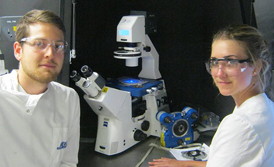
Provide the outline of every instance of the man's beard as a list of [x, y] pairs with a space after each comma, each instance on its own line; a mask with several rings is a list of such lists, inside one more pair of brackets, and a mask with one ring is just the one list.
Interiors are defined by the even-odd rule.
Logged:
[[48, 83], [57, 79], [57, 75], [58, 76], [60, 72], [53, 71], [55, 72], [49, 71], [39, 71], [39, 69], [32, 70], [27, 67], [26, 66], [22, 64], [22, 68], [25, 74], [30, 78], [38, 82], [43, 83]]

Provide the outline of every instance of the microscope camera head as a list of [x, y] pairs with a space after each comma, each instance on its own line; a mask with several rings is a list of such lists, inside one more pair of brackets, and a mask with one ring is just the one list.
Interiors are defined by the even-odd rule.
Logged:
[[120, 21], [117, 27], [117, 37], [116, 35], [117, 42], [134, 43], [140, 43], [145, 42], [145, 17], [142, 15], [137, 15], [133, 16], [124, 16]]
[[138, 76], [142, 78], [153, 79], [158, 79], [162, 77], [159, 71], [159, 55], [152, 42], [146, 33], [145, 20], [145, 15], [131, 15], [129, 16], [124, 16], [120, 21], [117, 27], [117, 34], [116, 41], [124, 45], [123, 47], [119, 47], [119, 51], [114, 51], [114, 58], [121, 59], [125, 59], [127, 67], [138, 67], [138, 59], [142, 57], [142, 69]]
[[123, 43], [124, 47], [123, 48], [122, 46], [120, 50], [114, 52], [114, 57], [118, 59], [125, 59], [126, 61], [126, 66], [130, 67], [134, 67], [138, 66], [138, 60], [141, 56], [142, 55], [142, 51], [140, 48], [145, 41], [145, 17], [142, 15], [136, 15], [134, 16], [124, 16], [120, 21], [117, 27], [117, 34], [116, 38], [117, 42]]

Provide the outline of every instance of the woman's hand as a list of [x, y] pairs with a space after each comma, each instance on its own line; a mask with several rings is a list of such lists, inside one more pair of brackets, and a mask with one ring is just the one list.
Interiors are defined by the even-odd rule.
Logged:
[[181, 161], [174, 159], [166, 158], [162, 158], [160, 159], [155, 159], [151, 162], [148, 162], [149, 166], [150, 167], [204, 167], [206, 166], [206, 162], [202, 161]]

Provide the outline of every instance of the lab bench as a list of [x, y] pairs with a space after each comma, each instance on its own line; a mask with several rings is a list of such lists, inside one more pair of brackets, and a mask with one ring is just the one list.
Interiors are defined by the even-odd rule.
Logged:
[[[111, 156], [104, 155], [100, 153], [94, 151], [95, 143], [91, 143], [83, 142], [80, 143], [79, 158], [79, 162], [78, 167], [136, 167], [136, 166], [143, 158], [151, 147], [149, 144], [154, 143], [158, 145], [160, 144], [160, 139], [156, 137], [149, 137], [149, 138], [144, 141], [143, 141], [123, 152], [119, 154]], [[157, 159], [162, 157], [173, 158], [174, 158], [172, 154], [168, 151], [154, 147], [153, 147], [151, 151], [140, 166], [138, 167], [148, 167], [148, 162], [152, 161], [153, 159]], [[210, 144], [211, 138], [206, 136], [204, 137], [200, 137], [199, 141], [197, 142], [202, 142], [207, 144], [208, 145]]]

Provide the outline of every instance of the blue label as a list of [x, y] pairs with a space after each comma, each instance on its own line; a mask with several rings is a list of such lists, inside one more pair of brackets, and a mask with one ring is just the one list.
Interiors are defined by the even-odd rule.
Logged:
[[67, 147], [67, 142], [63, 142], [65, 141], [61, 142], [60, 146], [56, 148], [58, 149], [57, 150], [63, 149]]

